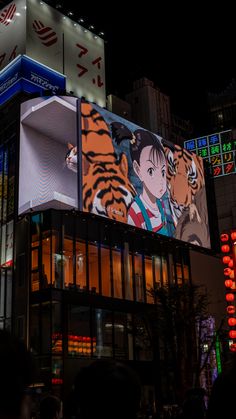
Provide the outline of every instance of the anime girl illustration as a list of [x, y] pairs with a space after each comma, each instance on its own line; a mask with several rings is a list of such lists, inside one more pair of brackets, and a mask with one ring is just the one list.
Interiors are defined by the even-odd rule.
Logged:
[[167, 215], [167, 209], [163, 199], [167, 189], [166, 182], [166, 161], [163, 147], [157, 136], [150, 132], [143, 129], [137, 129], [132, 133], [124, 124], [117, 122], [111, 123], [112, 136], [118, 145], [124, 140], [129, 140], [130, 144], [130, 155], [132, 160], [133, 170], [142, 183], [142, 191], [140, 195], [136, 195], [128, 210], [128, 224], [161, 234], [173, 237], [175, 229], [171, 214]]

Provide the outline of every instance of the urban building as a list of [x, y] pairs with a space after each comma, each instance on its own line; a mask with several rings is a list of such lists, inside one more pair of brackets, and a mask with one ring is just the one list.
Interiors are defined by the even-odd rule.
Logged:
[[236, 80], [233, 79], [231, 82], [223, 91], [215, 93], [208, 93], [208, 103], [209, 125], [209, 131], [216, 132], [235, 128], [236, 114]]
[[184, 142], [191, 137], [193, 129], [191, 122], [171, 112], [170, 101], [169, 96], [160, 91], [160, 89], [155, 86], [153, 82], [145, 78], [143, 78], [134, 82], [132, 92], [126, 95], [126, 100], [123, 100], [114, 95], [110, 94], [107, 99], [107, 106], [108, 110], [134, 122], [151, 131], [156, 133], [171, 142], [179, 145], [183, 147]]
[[[85, 51], [80, 44], [80, 50], [75, 49], [76, 73], [65, 72], [69, 81], [65, 84], [65, 78], [54, 65], [51, 54], [48, 65], [50, 72], [46, 74], [45, 63], [32, 56], [17, 57], [1, 72], [0, 171], [1, 247], [0, 326], [11, 330], [26, 342], [38, 361], [40, 377], [45, 387], [66, 398], [79, 368], [97, 358], [115, 358], [131, 364], [140, 374], [143, 390], [143, 403], [153, 405], [175, 402], [175, 389], [174, 358], [170, 357], [168, 344], [162, 336], [153, 342], [147, 315], [158, 305], [151, 291], [165, 286], [203, 283], [210, 271], [213, 288], [218, 290], [222, 283], [216, 280], [218, 270], [210, 265], [214, 257], [214, 200], [208, 182], [208, 175], [204, 181], [202, 160], [192, 154], [191, 169], [187, 169], [182, 156], [185, 152], [167, 141], [161, 143], [151, 131], [147, 133], [149, 141], [158, 141], [159, 158], [164, 167], [157, 180], [166, 179], [155, 202], [157, 217], [146, 216], [147, 208], [137, 209], [143, 181], [140, 172], [140, 161], [131, 158], [131, 147], [140, 135], [146, 135], [146, 131], [122, 117], [129, 115], [129, 108], [120, 103], [122, 119], [93, 103], [98, 90], [98, 103], [104, 105], [103, 71], [95, 53], [80, 94], [73, 86], [73, 75], [80, 79]], [[158, 91], [146, 79], [136, 85], [137, 90], [147, 88], [142, 105], [144, 110], [154, 101], [161, 109], [160, 118], [155, 114], [155, 123], [150, 127], [155, 133], [161, 125], [160, 135], [168, 140], [170, 136], [170, 115], [169, 98]], [[199, 349], [195, 340], [195, 321], [190, 324], [191, 351], [184, 350], [180, 356], [193, 366]], [[30, 0], [26, 19], [38, 22], [37, 14], [45, 13], [39, 4], [34, 9]], [[175, 170], [173, 153], [183, 169], [179, 186], [173, 175]], [[133, 217], [142, 214], [140, 228], [128, 221], [128, 210], [133, 205]], [[222, 300], [214, 301], [213, 314], [218, 324]], [[29, 25], [42, 57], [43, 46], [36, 30]], [[73, 170], [72, 150], [77, 146], [77, 160]], [[192, 383], [190, 375], [186, 375], [182, 391]], [[137, 110], [140, 125], [148, 119], [146, 114], [140, 115]], [[120, 132], [125, 126], [129, 141], [125, 141]], [[24, 73], [24, 59], [32, 70]], [[54, 26], [53, 14], [50, 14], [49, 28]], [[183, 212], [182, 200], [187, 198], [188, 204]], [[194, 211], [194, 219], [191, 225], [190, 206]], [[156, 167], [148, 167], [151, 178]], [[81, 31], [84, 43], [88, 32]], [[209, 217], [210, 235], [208, 225], [208, 210], [213, 216]], [[131, 102], [138, 104], [134, 96], [130, 97]], [[169, 160], [164, 161], [164, 148]], [[90, 32], [90, 40], [98, 41]], [[79, 100], [77, 96], [86, 96], [86, 100]], [[100, 40], [97, 49], [103, 50]], [[168, 163], [168, 177], [164, 172]], [[168, 196], [173, 192], [172, 202]], [[94, 136], [89, 140], [91, 131]]]

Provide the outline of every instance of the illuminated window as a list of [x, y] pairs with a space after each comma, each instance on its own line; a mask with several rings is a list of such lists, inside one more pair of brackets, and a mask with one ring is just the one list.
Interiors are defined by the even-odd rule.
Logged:
[[150, 294], [150, 290], [154, 289], [153, 288], [153, 272], [152, 259], [148, 257], [145, 257], [145, 272], [146, 290], [146, 298], [148, 303], [154, 303], [154, 299], [152, 295]]
[[125, 299], [129, 300], [133, 300], [133, 271], [132, 258], [132, 254], [129, 254], [128, 250], [129, 248], [127, 243], [125, 243], [124, 256], [124, 271], [125, 291]]
[[135, 289], [136, 301], [141, 302], [145, 301], [144, 300], [143, 283], [143, 279], [142, 260], [142, 255], [138, 254], [135, 254], [134, 257], [134, 271]]
[[122, 285], [121, 266], [121, 252], [118, 250], [114, 250], [113, 248], [112, 253], [112, 263], [113, 279], [113, 283], [114, 297], [117, 298], [122, 298], [123, 295], [122, 290]]
[[98, 293], [99, 291], [99, 278], [98, 259], [98, 246], [93, 244], [89, 244], [88, 246], [88, 250], [89, 270], [89, 289], [94, 292]]
[[101, 269], [102, 289], [102, 295], [110, 297], [111, 295], [111, 285], [110, 266], [110, 250], [109, 248], [101, 247]]
[[82, 290], [86, 290], [86, 271], [87, 273], [86, 266], [86, 246], [84, 242], [76, 241], [76, 285], [78, 289]]

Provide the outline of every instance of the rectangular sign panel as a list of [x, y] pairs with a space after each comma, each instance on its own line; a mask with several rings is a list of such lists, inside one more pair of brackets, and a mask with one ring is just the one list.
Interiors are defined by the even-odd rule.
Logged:
[[91, 103], [68, 97], [52, 97], [45, 100], [39, 98], [26, 102], [22, 106], [20, 149], [19, 213], [34, 209], [57, 208], [77, 208], [159, 234], [171, 237], [204, 247], [210, 247], [210, 242], [203, 162], [200, 157], [178, 146], [167, 142], [160, 137]]
[[15, 0], [0, 10], [0, 70], [6, 66], [14, 59], [20, 54], [25, 54], [26, 50], [26, 0]]
[[46, 4], [37, 0], [27, 0], [27, 41], [26, 54], [51, 68], [63, 73], [67, 76], [67, 91], [79, 97], [85, 96], [88, 100], [96, 102], [101, 106], [105, 106], [106, 102], [105, 81], [104, 50], [104, 43], [103, 39], [93, 33]]
[[235, 148], [236, 146], [232, 130], [228, 130], [213, 134], [207, 136], [185, 141], [185, 147], [190, 151], [195, 153], [200, 156], [205, 160], [211, 163], [213, 167], [212, 174], [213, 172], [213, 177], [218, 177], [230, 174], [236, 172], [235, 161]]
[[56, 94], [61, 90], [65, 89], [66, 80], [65, 76], [49, 68], [26, 56], [19, 56], [0, 72], [0, 105], [1, 105], [11, 98], [16, 93], [22, 91], [30, 93], [37, 92], [42, 93], [47, 90], [51, 90], [52, 94]]

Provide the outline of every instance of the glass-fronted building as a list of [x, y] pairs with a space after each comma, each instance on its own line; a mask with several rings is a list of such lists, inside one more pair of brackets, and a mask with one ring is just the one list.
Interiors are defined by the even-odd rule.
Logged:
[[74, 210], [62, 210], [50, 209], [43, 211], [31, 211], [18, 217], [18, 208], [20, 103], [27, 99], [26, 95], [21, 94], [3, 106], [0, 130], [1, 147], [0, 154], [1, 263], [0, 302], [0, 327], [9, 329], [26, 342], [36, 358], [39, 370], [39, 378], [45, 389], [49, 389], [66, 399], [78, 369], [95, 359], [110, 358], [119, 359], [130, 364], [139, 372], [143, 387], [143, 396], [144, 404], [150, 403], [154, 406], [157, 399], [161, 403], [174, 401], [174, 370], [170, 364], [165, 343], [161, 337], [154, 341], [148, 322], [148, 312], [156, 303], [151, 290], [165, 285], [191, 283], [191, 271], [189, 259], [189, 244], [99, 216]]

